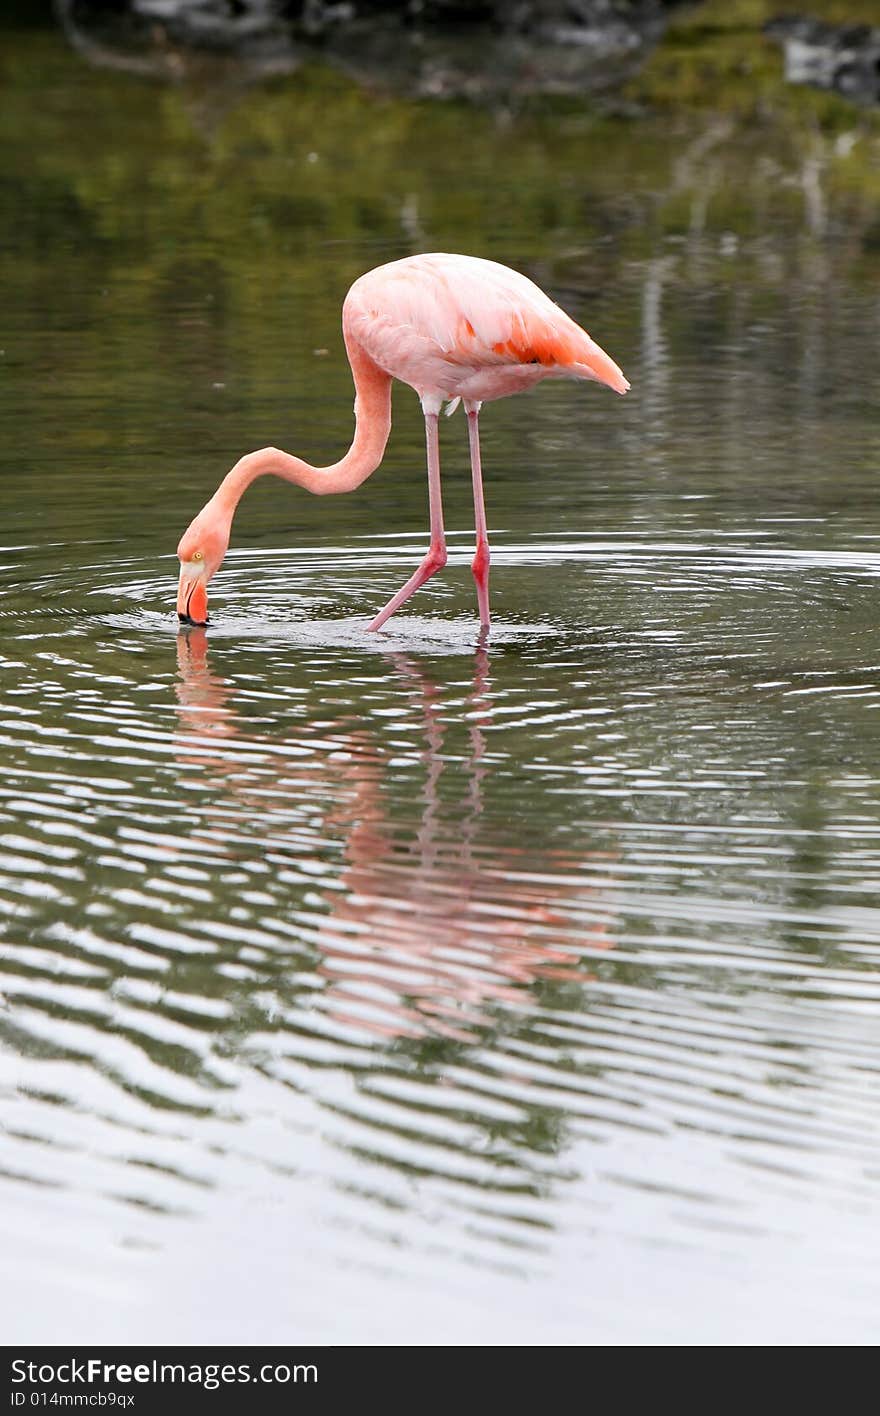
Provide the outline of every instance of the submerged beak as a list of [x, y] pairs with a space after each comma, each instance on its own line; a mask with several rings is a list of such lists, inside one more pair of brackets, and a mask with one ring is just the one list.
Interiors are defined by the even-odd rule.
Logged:
[[181, 567], [177, 599], [177, 611], [180, 622], [184, 624], [203, 626], [208, 623], [207, 592], [204, 574], [192, 574], [187, 568]]

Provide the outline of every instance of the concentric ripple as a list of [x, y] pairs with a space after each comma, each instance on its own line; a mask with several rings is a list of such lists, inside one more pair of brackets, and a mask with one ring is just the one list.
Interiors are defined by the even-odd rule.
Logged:
[[[473, 1320], [490, 1336], [614, 1340], [638, 1319], [657, 1340], [676, 1340], [651, 1257], [662, 1246], [676, 1303], [724, 1275], [738, 1304], [691, 1311], [697, 1340], [756, 1334], [755, 1317], [787, 1293], [792, 1332], [867, 1331], [864, 1213], [877, 1199], [880, 990], [880, 821], [877, 766], [880, 645], [872, 622], [878, 555], [692, 538], [501, 536], [492, 574], [499, 619], [487, 643], [474, 625], [466, 550], [378, 637], [364, 623], [420, 552], [405, 536], [290, 553], [234, 552], [217, 581], [210, 631], [175, 631], [172, 563], [96, 558], [45, 574], [28, 548], [6, 552], [0, 804], [4, 1245], [26, 1298], [17, 1334], [29, 1333], [29, 1303], [48, 1309], [58, 1340], [84, 1334], [71, 1295], [85, 1291], [105, 1333], [165, 1335], [206, 1268], [223, 1282], [243, 1263], [275, 1294], [268, 1331], [294, 1321], [305, 1335], [424, 1336], [411, 1296], [431, 1271], [437, 1337], [463, 1336]], [[792, 1302], [791, 1273], [808, 1264], [826, 1276], [827, 1303]], [[249, 1321], [236, 1299], [210, 1332], [241, 1336]], [[540, 1311], [572, 1274], [585, 1274], [545, 1328]], [[171, 1274], [175, 1297], [157, 1314], [148, 1295]], [[379, 1287], [387, 1312], [365, 1313], [363, 1296]], [[500, 1283], [505, 1291], [501, 1329], [488, 1314]]]

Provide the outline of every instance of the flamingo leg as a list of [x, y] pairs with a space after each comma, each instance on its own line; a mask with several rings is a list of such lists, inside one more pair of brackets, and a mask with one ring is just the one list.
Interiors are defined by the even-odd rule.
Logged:
[[369, 631], [379, 630], [395, 611], [438, 570], [446, 566], [447, 554], [444, 530], [440, 479], [438, 413], [425, 411], [431, 542], [428, 552], [415, 573], [375, 617], [368, 626]]
[[478, 422], [480, 403], [465, 402], [467, 416], [474, 498], [476, 535], [476, 552], [471, 566], [476, 586], [481, 625], [484, 629], [490, 626], [489, 589], [490, 548], [488, 540], [482, 480]]

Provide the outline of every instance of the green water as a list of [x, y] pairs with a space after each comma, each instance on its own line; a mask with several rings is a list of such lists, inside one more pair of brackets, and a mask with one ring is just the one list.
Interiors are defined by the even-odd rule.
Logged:
[[[326, 68], [250, 82], [208, 64], [171, 84], [91, 66], [51, 31], [3, 31], [0, 49], [0, 440], [3, 555], [0, 567], [0, 1165], [3, 1331], [9, 1341], [644, 1342], [872, 1342], [876, 1335], [880, 1068], [880, 494], [876, 375], [880, 305], [880, 129], [873, 114], [781, 86], [770, 50], [685, 106], [670, 101], [670, 64], [687, 90], [693, 36], [674, 37], [614, 109], [526, 105], [502, 112], [368, 94]], [[491, 256], [526, 271], [593, 333], [633, 381], [629, 396], [562, 383], [486, 407], [482, 421], [495, 624], [487, 645], [477, 636], [467, 438], [460, 412], [441, 429], [450, 565], [375, 637], [364, 625], [417, 564], [428, 539], [422, 424], [415, 395], [399, 387], [384, 466], [353, 495], [317, 499], [267, 478], [246, 494], [214, 593], [209, 632], [176, 632], [176, 539], [240, 453], [272, 442], [324, 464], [349, 445], [352, 391], [338, 324], [342, 296], [359, 272], [412, 251], [447, 249]]]

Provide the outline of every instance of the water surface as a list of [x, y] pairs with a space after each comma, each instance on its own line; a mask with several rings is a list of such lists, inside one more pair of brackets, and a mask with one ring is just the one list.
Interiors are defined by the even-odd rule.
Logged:
[[[368, 95], [318, 70], [242, 89], [209, 82], [164, 86], [89, 68], [49, 32], [4, 36], [3, 245], [0, 885], [3, 1331], [13, 1341], [866, 1343], [876, 1339], [880, 1125], [880, 514], [876, 401], [880, 277], [874, 121], [816, 95], [762, 113], [488, 113]], [[466, 248], [520, 265], [587, 325], [633, 380], [630, 396], [560, 384], [487, 408], [483, 421], [495, 623], [487, 642], [475, 622], [466, 434], [460, 413], [442, 428], [450, 566], [376, 637], [364, 626], [423, 554], [426, 536], [422, 432], [415, 398], [399, 388], [386, 463], [355, 495], [317, 500], [267, 479], [247, 494], [205, 632], [176, 630], [175, 540], [236, 455], [269, 442], [329, 462], [351, 436], [351, 388], [337, 325], [342, 295], [360, 270], [415, 249]]]

